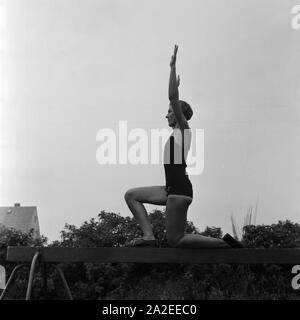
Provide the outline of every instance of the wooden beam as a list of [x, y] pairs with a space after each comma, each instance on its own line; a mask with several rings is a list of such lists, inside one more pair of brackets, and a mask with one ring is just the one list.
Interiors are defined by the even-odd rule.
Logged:
[[172, 248], [136, 248], [114, 247], [82, 248], [48, 247], [41, 248], [13, 246], [8, 248], [7, 253], [7, 261], [27, 262], [31, 261], [36, 251], [40, 249], [42, 261], [49, 262], [118, 262], [159, 263], [188, 263], [207, 264], [216, 263], [251, 264], [263, 264], [267, 263], [282, 264], [300, 264], [300, 248], [286, 249], [287, 248], [279, 249], [251, 249], [194, 249]]

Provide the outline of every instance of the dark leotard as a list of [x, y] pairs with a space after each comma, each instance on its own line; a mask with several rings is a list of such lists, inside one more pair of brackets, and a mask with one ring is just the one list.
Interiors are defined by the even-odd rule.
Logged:
[[[173, 134], [171, 134], [165, 146], [164, 151], [164, 167], [165, 171], [166, 187], [167, 195], [184, 195], [193, 198], [193, 192], [192, 185], [186, 172], [186, 163], [184, 153], [184, 143], [178, 143], [176, 142]], [[184, 139], [181, 140], [184, 141]]]

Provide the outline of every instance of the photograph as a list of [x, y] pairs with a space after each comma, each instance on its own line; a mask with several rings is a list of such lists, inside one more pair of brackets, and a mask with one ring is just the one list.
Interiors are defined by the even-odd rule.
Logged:
[[18, 300], [50, 301], [77, 300], [74, 314], [87, 306], [79, 303], [88, 300], [101, 303], [92, 307], [99, 317], [129, 317], [167, 315], [200, 316], [201, 302], [204, 309], [208, 301], [300, 301], [300, 0], [164, 0], [0, 0], [0, 301], [0, 305]]

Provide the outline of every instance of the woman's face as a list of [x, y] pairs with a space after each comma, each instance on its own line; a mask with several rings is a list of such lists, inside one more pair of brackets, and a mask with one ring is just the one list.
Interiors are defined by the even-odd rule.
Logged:
[[174, 127], [176, 124], [176, 120], [171, 104], [169, 106], [168, 112], [166, 116], [167, 120], [168, 120], [168, 124], [170, 127]]

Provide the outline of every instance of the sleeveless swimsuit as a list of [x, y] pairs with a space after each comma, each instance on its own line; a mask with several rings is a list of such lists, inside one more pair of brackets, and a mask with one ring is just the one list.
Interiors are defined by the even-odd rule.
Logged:
[[193, 192], [192, 185], [186, 172], [186, 163], [184, 155], [184, 140], [182, 137], [182, 143], [178, 144], [175, 140], [173, 133], [172, 133], [167, 142], [164, 149], [164, 164], [166, 184], [165, 188], [167, 193], [167, 196], [171, 194], [176, 195], [184, 195], [193, 198]]

